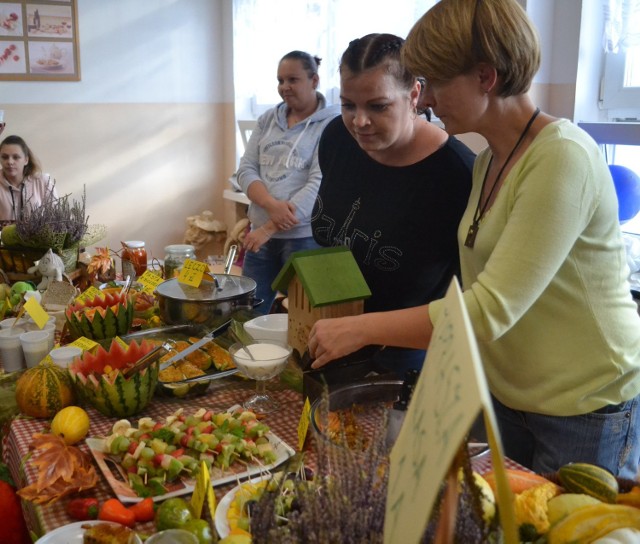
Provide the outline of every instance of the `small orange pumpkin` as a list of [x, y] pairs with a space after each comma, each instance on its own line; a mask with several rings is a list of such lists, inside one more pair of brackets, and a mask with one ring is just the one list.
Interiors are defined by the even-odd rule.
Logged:
[[46, 418], [51, 417], [64, 407], [74, 404], [75, 397], [72, 383], [68, 372], [49, 361], [44, 361], [36, 366], [25, 371], [16, 383], [16, 402], [21, 412], [28, 416]]

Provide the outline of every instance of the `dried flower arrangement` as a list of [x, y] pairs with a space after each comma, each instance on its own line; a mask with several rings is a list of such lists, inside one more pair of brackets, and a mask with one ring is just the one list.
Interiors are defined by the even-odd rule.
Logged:
[[51, 248], [58, 250], [70, 248], [78, 245], [88, 230], [88, 226], [86, 214], [86, 187], [79, 202], [75, 200], [70, 204], [68, 194], [57, 199], [52, 190], [47, 192], [40, 206], [32, 207], [26, 206], [23, 214], [16, 222], [17, 233], [22, 242], [27, 246], [43, 248]]
[[[302, 486], [296, 489], [297, 508], [288, 514], [286, 524], [276, 514], [279, 493], [275, 492], [264, 492], [251, 511], [251, 531], [253, 544], [266, 544], [272, 542], [287, 544], [315, 542], [341, 542], [347, 544], [375, 544], [383, 542], [386, 501], [389, 473], [389, 459], [386, 441], [386, 418], [374, 431], [368, 448], [364, 451], [357, 451], [333, 444], [328, 440], [316, 440], [317, 467], [313, 486]], [[497, 542], [501, 539], [495, 521], [489, 526], [484, 521], [480, 497], [481, 493], [474, 480], [469, 456], [465, 445], [458, 458], [462, 465], [463, 479], [456, 496], [457, 504], [453, 543], [467, 544]], [[421, 543], [435, 543], [439, 524], [446, 513], [442, 505], [446, 488], [444, 482]]]
[[64, 258], [66, 270], [67, 262], [65, 258], [73, 257], [77, 258], [78, 249], [95, 243], [106, 235], [106, 225], [89, 225], [86, 213], [86, 188], [84, 188], [80, 202], [76, 200], [71, 201], [68, 194], [61, 197], [56, 197], [52, 189], [46, 193], [40, 206], [33, 207], [25, 206], [23, 214], [19, 217], [14, 225], [8, 225], [2, 229], [2, 242], [7, 248], [17, 247], [41, 249], [52, 249]]

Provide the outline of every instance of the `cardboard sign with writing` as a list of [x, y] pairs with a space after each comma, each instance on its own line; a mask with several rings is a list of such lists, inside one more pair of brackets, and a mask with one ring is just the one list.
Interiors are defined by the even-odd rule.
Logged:
[[[423, 369], [416, 385], [401, 431], [392, 450], [384, 536], [384, 543], [419, 542], [425, 530], [442, 482], [476, 417], [484, 410], [489, 431], [495, 470], [504, 472], [504, 465], [495, 420], [491, 400], [474, 336], [458, 284], [454, 278], [447, 292], [442, 315], [435, 326]], [[507, 543], [518, 542], [511, 497], [508, 489], [499, 494], [499, 509]]]
[[307, 435], [310, 422], [310, 416], [311, 408], [308, 396], [306, 397], [301, 416], [300, 420], [298, 424], [298, 447], [299, 451], [303, 451], [305, 440]]
[[198, 287], [202, 280], [204, 274], [208, 269], [208, 265], [202, 262], [190, 259], [186, 259], [180, 271], [178, 278], [178, 282], [186, 284], [194, 287]]
[[142, 284], [144, 293], [153, 294], [157, 286], [164, 281], [161, 275], [154, 273], [147, 269], [141, 276], [137, 278], [137, 281]]

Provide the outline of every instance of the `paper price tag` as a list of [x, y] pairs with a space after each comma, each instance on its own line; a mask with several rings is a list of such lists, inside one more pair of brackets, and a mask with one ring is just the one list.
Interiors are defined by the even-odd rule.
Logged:
[[90, 351], [94, 349], [99, 344], [92, 340], [85, 337], [80, 337], [69, 344], [69, 345], [77, 347], [85, 351]]
[[155, 289], [158, 285], [164, 281], [164, 280], [160, 275], [153, 272], [146, 270], [141, 276], [136, 279], [143, 287], [142, 291], [149, 294], [153, 294]]
[[85, 302], [89, 300], [93, 300], [97, 296], [102, 297], [100, 298], [105, 298], [105, 294], [100, 290], [93, 286], [91, 286], [78, 296], [75, 300], [81, 302]]
[[204, 461], [201, 462], [200, 470], [196, 479], [195, 486], [190, 503], [196, 518], [202, 518], [202, 511], [206, 500], [209, 511], [210, 519], [214, 519], [216, 504], [215, 494], [211, 485], [209, 469]]
[[303, 449], [309, 426], [310, 422], [310, 414], [311, 408], [308, 396], [304, 404], [301, 417], [298, 426], [298, 448], [301, 452]]
[[24, 305], [24, 309], [34, 321], [39, 328], [42, 329], [48, 321], [49, 316], [45, 310], [35, 298], [31, 297], [26, 301]]
[[208, 265], [202, 262], [190, 259], [186, 259], [180, 272], [178, 278], [178, 282], [195, 287], [199, 286], [202, 280], [203, 275], [208, 269]]

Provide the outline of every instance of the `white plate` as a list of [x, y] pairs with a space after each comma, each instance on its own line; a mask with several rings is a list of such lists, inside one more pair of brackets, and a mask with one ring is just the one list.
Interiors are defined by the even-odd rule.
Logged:
[[[276, 462], [266, 465], [247, 465], [237, 464], [226, 471], [222, 471], [216, 468], [212, 468], [210, 476], [212, 486], [220, 485], [255, 475], [273, 469], [295, 454], [294, 450], [282, 440], [269, 431], [265, 436], [272, 445], [276, 454]], [[104, 439], [95, 438], [87, 438], [86, 442], [93, 456], [115, 494], [121, 502], [130, 503], [139, 502], [143, 499], [135, 494], [126, 481], [126, 475], [123, 468], [119, 475], [115, 467], [116, 463], [105, 459], [111, 457], [103, 452]], [[162, 495], [153, 497], [154, 501], [161, 501], [167, 498], [191, 493], [194, 489], [194, 480], [183, 478], [169, 485], [169, 492]]]
[[[94, 525], [101, 523], [106, 523], [116, 525], [115, 523], [96, 520], [90, 520], [86, 521], [81, 521], [62, 526], [44, 535], [36, 541], [36, 544], [83, 544], [84, 532], [83, 526]], [[136, 535], [134, 541], [135, 544], [141, 544], [142, 542], [140, 538]]]
[[228, 511], [237, 493], [241, 488], [244, 485], [249, 482], [255, 484], [267, 479], [272, 478], [272, 474], [265, 474], [265, 475], [245, 481], [235, 487], [225, 494], [218, 504], [215, 512], [214, 519], [215, 528], [218, 533], [220, 538], [224, 538], [229, 535], [230, 527], [227, 518]]

